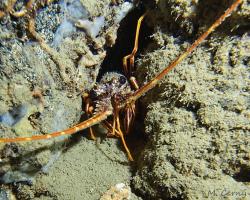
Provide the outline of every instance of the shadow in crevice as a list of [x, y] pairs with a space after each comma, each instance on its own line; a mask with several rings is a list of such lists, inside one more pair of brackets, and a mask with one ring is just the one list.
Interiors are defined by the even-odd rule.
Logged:
[[247, 166], [243, 166], [239, 169], [241, 170], [232, 177], [238, 182], [250, 182], [250, 168]]
[[[98, 77], [98, 81], [102, 77], [104, 73], [114, 71], [119, 73], [123, 73], [122, 65], [122, 61], [123, 57], [131, 53], [134, 45], [135, 35], [136, 30], [137, 22], [140, 16], [144, 15], [145, 9], [142, 7], [137, 7], [128, 13], [125, 18], [121, 21], [120, 26], [117, 32], [117, 37], [116, 42], [114, 46], [107, 49], [107, 55], [104, 60], [101, 66]], [[137, 57], [139, 55], [141, 50], [146, 43], [147, 45], [147, 39], [151, 32], [147, 26], [146, 23], [142, 23], [140, 31], [139, 42], [139, 47], [138, 51], [136, 54]]]

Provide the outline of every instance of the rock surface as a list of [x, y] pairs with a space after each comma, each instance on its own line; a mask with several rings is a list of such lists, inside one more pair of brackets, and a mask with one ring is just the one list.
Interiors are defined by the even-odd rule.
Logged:
[[[126, 183], [132, 190], [130, 199], [150, 199], [224, 199], [249, 198], [250, 151], [249, 132], [250, 127], [249, 92], [250, 38], [246, 33], [250, 17], [248, 0], [244, 0], [242, 5], [211, 36], [151, 91], [139, 100], [147, 112], [144, 121], [147, 139], [145, 147], [137, 158], [135, 172], [132, 173], [131, 164], [126, 163], [127, 157], [122, 151], [120, 142], [112, 139], [94, 142], [77, 136], [72, 141], [61, 137], [51, 140], [15, 144], [0, 144], [0, 160], [1, 183], [5, 183], [0, 194], [2, 198], [33, 199], [59, 200], [84, 199], [100, 199], [110, 188], [118, 183]], [[100, 66], [105, 57], [107, 48], [115, 45], [119, 23], [133, 5], [129, 1], [115, 0], [96, 1], [82, 0], [55, 1], [39, 10], [36, 16], [36, 29], [52, 50], [48, 53], [42, 49], [36, 40], [32, 39], [26, 28], [27, 18], [15, 18], [9, 14], [0, 19], [0, 137], [21, 137], [61, 130], [78, 123], [83, 112], [80, 93], [91, 89], [96, 82]], [[153, 78], [155, 74], [165, 67], [191, 44], [229, 5], [232, 1], [210, 1], [149, 0], [140, 2], [150, 10], [145, 21], [153, 30], [149, 44], [140, 47], [144, 51], [136, 61], [138, 82], [142, 85]], [[15, 6], [15, 10], [21, 10], [24, 1], [18, 1]], [[0, 2], [0, 10], [4, 9], [7, 0]], [[6, 183], [15, 183], [7, 187]]]
[[[248, 3], [244, 1], [242, 5], [210, 38], [164, 78], [161, 83], [146, 95], [141, 101], [146, 106], [145, 131], [148, 137], [148, 142], [138, 161], [139, 165], [136, 174], [133, 178], [133, 187], [147, 199], [225, 199], [250, 198], [249, 192], [250, 172], [250, 147], [249, 86], [250, 36], [239, 29], [246, 23], [245, 19], [250, 16]], [[207, 21], [214, 20], [216, 15], [226, 9], [222, 4], [210, 0], [205, 8], [201, 1], [158, 1], [158, 10], [152, 10], [149, 17], [155, 31], [152, 37], [152, 41], [145, 50], [144, 56], [137, 63], [137, 76], [141, 85], [149, 80], [185, 50], [188, 45], [197, 38], [196, 32], [201, 32], [208, 27]], [[202, 17], [198, 18], [199, 13], [208, 13], [213, 16], [213, 20]], [[172, 27], [179, 27], [178, 31], [172, 32]], [[237, 23], [238, 31], [234, 23], [237, 18]], [[164, 12], [168, 8], [172, 12]], [[194, 27], [198, 27], [198, 31], [194, 31]], [[231, 33], [233, 26], [236, 30]], [[214, 9], [210, 9], [213, 5]]]
[[[60, 1], [51, 1], [52, 3], [39, 7], [36, 12], [35, 21], [36, 31], [45, 41], [48, 46], [47, 50], [39, 45], [38, 41], [32, 38], [27, 28], [28, 16], [16, 18], [9, 11], [0, 20], [0, 75], [1, 86], [0, 91], [0, 134], [2, 138], [26, 137], [43, 133], [49, 133], [66, 129], [79, 122], [80, 118], [83, 114], [81, 93], [91, 90], [95, 83], [100, 66], [106, 54], [107, 46], [112, 46], [115, 40], [120, 21], [133, 6], [130, 2], [121, 1], [115, 5], [109, 0], [104, 1], [64, 0]], [[2, 183], [23, 182], [32, 182], [36, 174], [41, 171], [46, 172], [59, 157], [68, 141], [67, 137], [60, 137], [51, 140], [6, 144], [0, 143], [1, 167], [1, 175], [0, 179]], [[14, 7], [15, 11], [23, 9], [25, 1], [17, 1]], [[0, 10], [4, 11], [9, 1], [5, 0], [0, 5]]]

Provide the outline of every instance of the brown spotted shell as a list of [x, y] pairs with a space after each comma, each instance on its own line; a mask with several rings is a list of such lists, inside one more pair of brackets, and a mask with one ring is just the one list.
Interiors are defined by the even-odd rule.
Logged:
[[118, 73], [114, 72], [109, 72], [104, 75], [101, 79], [94, 87], [90, 94], [95, 107], [94, 112], [95, 113], [103, 112], [105, 110], [113, 110], [112, 104], [111, 102], [111, 98], [115, 96], [117, 98], [122, 101], [126, 99], [132, 92], [129, 82], [128, 82], [126, 77]]

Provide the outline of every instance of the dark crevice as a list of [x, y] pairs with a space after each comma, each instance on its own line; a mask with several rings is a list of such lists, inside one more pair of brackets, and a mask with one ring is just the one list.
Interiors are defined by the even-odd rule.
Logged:
[[[107, 49], [107, 55], [102, 64], [101, 67], [100, 72], [99, 70], [98, 81], [102, 77], [104, 73], [108, 72], [113, 71], [123, 74], [122, 60], [124, 56], [125, 56], [131, 53], [134, 45], [136, 26], [137, 26], [137, 22], [139, 18], [145, 11], [146, 10], [142, 7], [137, 7], [128, 13], [125, 18], [121, 21], [120, 26], [117, 32], [117, 37], [116, 42], [114, 46]], [[146, 18], [141, 26], [139, 40], [139, 48], [137, 54], [136, 52], [136, 56], [138, 56], [143, 48], [148, 42], [148, 37], [151, 33], [151, 31], [145, 22]]]
[[250, 168], [247, 166], [243, 166], [241, 167], [239, 172], [232, 177], [238, 182], [250, 182]]
[[[107, 49], [107, 55], [102, 64], [99, 72], [98, 81], [105, 73], [114, 71], [125, 75], [123, 72], [122, 61], [123, 57], [131, 53], [134, 47], [135, 35], [137, 24], [138, 19], [145, 13], [145, 9], [139, 6], [134, 9], [127, 14], [125, 18], [121, 21], [120, 26], [117, 32], [117, 39], [115, 45], [112, 47]], [[144, 121], [145, 116], [145, 112], [142, 112], [143, 108], [138, 104], [136, 107], [136, 117], [133, 125], [132, 125], [130, 133], [126, 136], [126, 140], [130, 150], [135, 160], [138, 158], [140, 153], [144, 147], [146, 141], [146, 137], [144, 133], [144, 127], [142, 121]], [[152, 34], [152, 30], [147, 26], [146, 22], [147, 18], [146, 17], [141, 26], [139, 38], [139, 48], [136, 54], [137, 59], [143, 49], [147, 45], [150, 40], [149, 36]], [[124, 150], [121, 143], [121, 150]], [[136, 62], [135, 65], [136, 68]]]

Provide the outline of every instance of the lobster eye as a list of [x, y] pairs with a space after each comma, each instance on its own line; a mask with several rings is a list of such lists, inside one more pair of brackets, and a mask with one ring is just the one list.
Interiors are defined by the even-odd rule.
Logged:
[[119, 79], [119, 83], [123, 85], [124, 84], [126, 83], [126, 78], [124, 76], [120, 76]]

